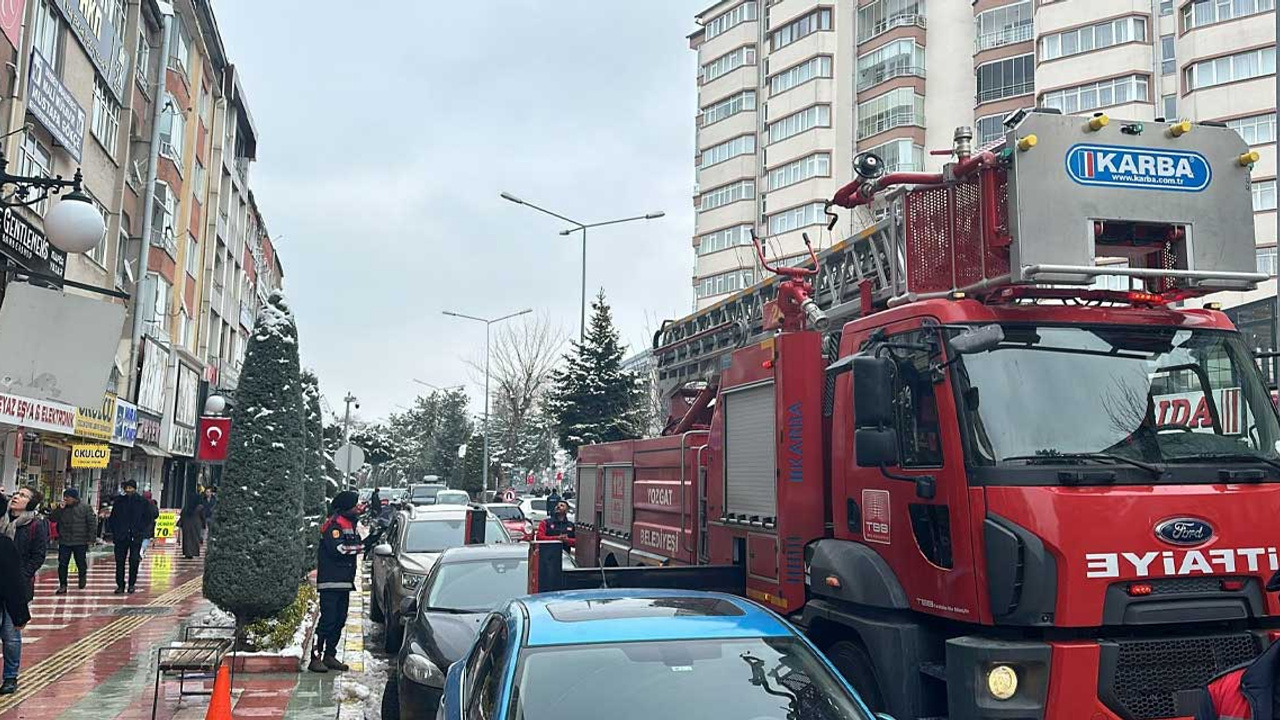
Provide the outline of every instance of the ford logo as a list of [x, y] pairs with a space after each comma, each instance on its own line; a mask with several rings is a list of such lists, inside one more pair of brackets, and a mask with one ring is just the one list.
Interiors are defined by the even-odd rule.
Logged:
[[1066, 156], [1066, 170], [1071, 179], [1083, 185], [1137, 189], [1187, 192], [1199, 192], [1208, 187], [1212, 178], [1212, 170], [1206, 158], [1197, 152], [1092, 144], [1076, 144], [1069, 149]]
[[1210, 540], [1214, 533], [1213, 527], [1206, 522], [1192, 518], [1174, 518], [1158, 523], [1154, 529], [1155, 535], [1160, 539], [1170, 544], [1182, 546], [1189, 546], [1202, 544]]

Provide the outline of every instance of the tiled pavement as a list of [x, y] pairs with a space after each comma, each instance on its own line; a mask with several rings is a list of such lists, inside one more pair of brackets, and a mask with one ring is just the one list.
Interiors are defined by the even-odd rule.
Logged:
[[[174, 545], [152, 546], [140, 569], [137, 594], [114, 595], [114, 561], [111, 553], [91, 555], [88, 588], [77, 590], [73, 571], [69, 594], [56, 597], [56, 563], [47, 564], [37, 577], [36, 597], [32, 604], [32, 620], [23, 631], [23, 652], [19, 691], [13, 695], [0, 697], [0, 720], [139, 720], [151, 717], [156, 649], [180, 638], [183, 629], [212, 606], [201, 596], [201, 559], [184, 560]], [[335, 675], [300, 674], [237, 674], [235, 681], [235, 718], [287, 718], [291, 720], [327, 720], [339, 717], [339, 703], [334, 700], [334, 682], [351, 682]], [[179, 696], [177, 679], [161, 684], [160, 720], [188, 720], [204, 718], [207, 696]], [[345, 655], [350, 658], [363, 658], [362, 593], [354, 594]], [[365, 718], [359, 701], [347, 701], [341, 709], [341, 718]], [[348, 660], [355, 670], [361, 662]]]

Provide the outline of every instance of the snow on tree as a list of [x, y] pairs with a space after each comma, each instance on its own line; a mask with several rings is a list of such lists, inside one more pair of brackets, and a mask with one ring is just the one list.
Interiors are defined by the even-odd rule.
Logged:
[[211, 525], [203, 585], [205, 597], [236, 617], [238, 626], [276, 615], [296, 598], [304, 560], [303, 475], [306, 428], [295, 321], [281, 292], [275, 291], [260, 311], [248, 346], [231, 417], [231, 433], [218, 506], [218, 522]]
[[638, 378], [622, 367], [624, 349], [602, 289], [592, 304], [592, 315], [584, 343], [572, 343], [572, 351], [565, 355], [565, 364], [552, 374], [552, 388], [548, 398], [548, 412], [555, 422], [560, 445], [575, 457], [579, 446], [639, 437], [642, 430], [640, 412], [642, 392]]
[[323, 420], [318, 377], [308, 369], [301, 374], [304, 397], [305, 427], [305, 443], [303, 463], [303, 481], [304, 485], [303, 510], [305, 519], [303, 569], [308, 572], [314, 569], [316, 565], [319, 527], [325, 517], [327, 506], [325, 460], [323, 444]]

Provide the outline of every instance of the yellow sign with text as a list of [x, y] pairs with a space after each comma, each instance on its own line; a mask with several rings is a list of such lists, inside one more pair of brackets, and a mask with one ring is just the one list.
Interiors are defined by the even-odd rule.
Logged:
[[103, 469], [108, 467], [111, 455], [110, 446], [105, 444], [78, 444], [72, 446], [71, 455], [71, 467], [77, 469]]
[[78, 436], [107, 441], [111, 439], [114, 428], [116, 405], [116, 396], [108, 394], [104, 398], [101, 408], [77, 408], [74, 426], [74, 434]]
[[155, 532], [155, 538], [168, 540], [174, 537], [177, 520], [177, 513], [173, 511], [161, 511], [156, 521]]

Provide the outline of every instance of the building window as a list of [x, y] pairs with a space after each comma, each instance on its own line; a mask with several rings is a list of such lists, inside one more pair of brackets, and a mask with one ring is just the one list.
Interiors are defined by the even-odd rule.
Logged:
[[1174, 0], [1161, 0], [1159, 7], [1159, 13], [1161, 16], [1172, 15]]
[[741, 47], [715, 59], [701, 67], [700, 72], [702, 83], [710, 82], [735, 70], [756, 63], [756, 50], [754, 45]]
[[859, 140], [896, 127], [911, 125], [924, 126], [924, 98], [916, 93], [912, 88], [898, 88], [859, 104], [857, 110], [858, 126], [857, 135]]
[[177, 253], [175, 234], [176, 197], [167, 183], [157, 180], [152, 211], [152, 222], [150, 243], [154, 246], [161, 248], [172, 258], [176, 259]]
[[[27, 132], [24, 137], [20, 162], [20, 174], [26, 176], [51, 177], [52, 157], [49, 149], [38, 140], [33, 133]], [[48, 200], [47, 198], [31, 206], [32, 210], [43, 217], [48, 210]]]
[[[107, 233], [104, 231], [103, 235], [99, 242], [85, 254], [94, 263], [105, 270], [106, 266], [107, 244]], [[94, 206], [98, 211], [102, 218], [105, 227], [109, 225], [110, 218], [106, 207], [99, 202], [96, 198], [91, 198]]]
[[814, 128], [821, 127], [831, 127], [830, 105], [816, 105], [787, 116], [768, 124], [767, 129], [768, 141], [772, 143], [789, 138]]
[[193, 175], [194, 200], [201, 205], [205, 203], [207, 187], [207, 173], [205, 168], [201, 162], [197, 159], [194, 166]]
[[770, 94], [775, 96], [816, 78], [832, 78], [832, 58], [828, 56], [817, 56], [785, 70], [769, 78]]
[[702, 110], [701, 125], [705, 127], [742, 112], [756, 110], [756, 90], [747, 90], [716, 102]]
[[726, 12], [708, 21], [705, 26], [704, 39], [709, 40], [744, 22], [756, 21], [757, 17], [757, 3], [753, 0], [749, 0], [738, 5]]
[[880, 157], [884, 163], [885, 172], [917, 172], [923, 170], [924, 147], [916, 144], [910, 139], [897, 139], [873, 148], [869, 151]]
[[1183, 6], [1181, 14], [1181, 24], [1184, 32], [1199, 27], [1259, 13], [1275, 10], [1275, 0], [1198, 0]]
[[1059, 109], [1066, 114], [1075, 114], [1101, 108], [1128, 103], [1148, 103], [1148, 77], [1140, 75], [1134, 75], [1044, 93], [1041, 106]]
[[911, 25], [924, 26], [925, 0], [877, 0], [858, 9], [857, 24], [857, 42], [862, 43], [895, 27]]
[[1002, 139], [1004, 136], [1005, 129], [1002, 122], [1004, 115], [990, 115], [992, 116], [981, 117], [976, 120], [976, 139], [979, 146], [984, 146]]
[[814, 177], [829, 177], [831, 154], [826, 152], [820, 152], [793, 161], [769, 171], [767, 177], [767, 185], [770, 190], [775, 190], [795, 184]]
[[193, 338], [191, 318], [188, 314], [185, 305], [180, 309], [179, 320], [179, 338], [178, 343], [185, 348], [190, 348]]
[[1161, 73], [1164, 77], [1176, 73], [1175, 36], [1171, 34], [1161, 36]]
[[975, 18], [975, 33], [976, 51], [982, 51], [1002, 46], [1031, 40], [1033, 35], [1033, 10], [1030, 0], [979, 13]]
[[805, 227], [825, 223], [824, 202], [814, 202], [767, 216], [770, 235], [777, 235]]
[[188, 72], [190, 55], [190, 36], [180, 19], [176, 18], [172, 25], [169, 67], [187, 76]]
[[127, 282], [133, 281], [128, 275], [128, 266], [130, 241], [127, 228], [128, 224], [127, 215], [122, 214], [121, 224], [119, 228], [115, 269], [115, 285], [117, 289], [125, 289]]
[[770, 33], [771, 50], [776, 51], [805, 37], [820, 31], [831, 31], [833, 17], [831, 8], [819, 8], [778, 28]]
[[113, 156], [116, 150], [118, 135], [120, 106], [113, 98], [110, 90], [100, 77], [96, 77], [94, 85], [93, 112], [92, 117], [92, 131], [94, 135]]
[[751, 286], [755, 280], [753, 270], [745, 269], [731, 271], [701, 278], [695, 284], [696, 295], [700, 298], [704, 298], [734, 292]]
[[756, 150], [755, 135], [743, 135], [709, 147], [701, 152], [700, 168], [705, 168], [741, 155], [754, 154]]
[[1237, 132], [1248, 145], [1259, 145], [1276, 141], [1277, 117], [1275, 112], [1263, 114], [1227, 121], [1226, 125]]
[[148, 326], [148, 331], [154, 336], [164, 339], [168, 338], [167, 318], [169, 303], [172, 292], [171, 284], [157, 273], [148, 273], [147, 278], [152, 283], [155, 290], [151, 310], [149, 317], [144, 315], [145, 321]]
[[1274, 179], [1262, 181], [1256, 181], [1251, 184], [1252, 197], [1253, 201], [1253, 208], [1255, 212], [1269, 211], [1277, 209], [1276, 180]]
[[704, 211], [713, 209], [743, 200], [754, 199], [756, 186], [754, 180], [743, 180], [709, 190], [701, 194], [699, 210]]
[[1034, 55], [1028, 54], [980, 65], [976, 70], [978, 95], [977, 102], [983, 103], [1031, 93], [1034, 88]]
[[904, 76], [925, 77], [925, 53], [923, 48], [910, 39], [905, 39], [892, 42], [858, 58], [857, 73], [857, 90], [861, 91], [893, 78]]
[[701, 237], [698, 247], [698, 255], [704, 255], [732, 247], [745, 246], [751, 246], [751, 225], [738, 225], [709, 233]]
[[1126, 17], [1042, 37], [1040, 43], [1040, 60], [1045, 61], [1075, 55], [1124, 43], [1146, 40], [1146, 19], [1139, 17]]
[[144, 92], [150, 94], [151, 82], [148, 73], [150, 72], [151, 52], [152, 49], [147, 36], [144, 30], [140, 29], [138, 39], [137, 58], [135, 68], [135, 74], [137, 82]]
[[60, 52], [61, 28], [56, 12], [49, 5], [48, 0], [32, 0], [33, 7], [32, 34], [33, 49], [39, 53], [56, 71], [60, 64]]
[[1188, 65], [1184, 71], [1186, 86], [1189, 91], [1262, 76], [1275, 74], [1275, 47], [1274, 46], [1198, 62]]
[[185, 266], [187, 274], [193, 278], [198, 277], [200, 261], [198, 244], [195, 238], [189, 235], [188, 237], [187, 250], [185, 260]]
[[185, 125], [185, 117], [178, 102], [173, 96], [166, 93], [165, 97], [166, 105], [161, 114], [161, 155], [170, 158], [180, 165], [184, 143]]
[[1177, 94], [1163, 95], [1161, 103], [1161, 116], [1166, 120], [1173, 120], [1177, 118]]
[[1256, 266], [1257, 272], [1266, 274], [1273, 277], [1277, 276], [1277, 250], [1275, 246], [1256, 249]]

